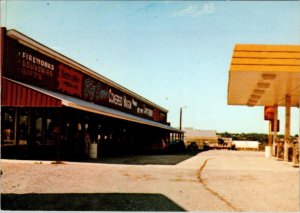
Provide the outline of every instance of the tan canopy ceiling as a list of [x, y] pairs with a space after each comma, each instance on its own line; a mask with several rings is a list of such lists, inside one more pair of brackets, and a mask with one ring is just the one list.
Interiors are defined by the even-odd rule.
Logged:
[[300, 90], [300, 45], [267, 45], [239, 44], [235, 46], [229, 71], [228, 94], [227, 100], [229, 105], [267, 106], [271, 106], [276, 105], [281, 106], [285, 106], [285, 99], [286, 95], [291, 96], [291, 106], [299, 106]]

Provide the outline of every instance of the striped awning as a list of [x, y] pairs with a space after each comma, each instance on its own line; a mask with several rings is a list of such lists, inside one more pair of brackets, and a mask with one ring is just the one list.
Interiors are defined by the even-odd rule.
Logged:
[[1, 78], [1, 106], [7, 106], [28, 107], [62, 107], [62, 102], [59, 98], [52, 97], [36, 90], [28, 87], [26, 87], [20, 84], [9, 80], [5, 78]]

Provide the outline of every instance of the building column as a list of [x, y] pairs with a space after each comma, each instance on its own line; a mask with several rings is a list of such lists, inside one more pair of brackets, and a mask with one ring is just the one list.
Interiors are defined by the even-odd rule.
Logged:
[[56, 155], [56, 163], [60, 163], [61, 153], [61, 131], [62, 127], [61, 116], [61, 111], [62, 111], [61, 109], [57, 109], [57, 116], [58, 120], [56, 126], [54, 127], [54, 131], [56, 138], [55, 137], [56, 141], [56, 146], [57, 150]]
[[[300, 122], [299, 125], [298, 140], [299, 141], [294, 144], [293, 157], [293, 166], [298, 166], [299, 168], [299, 153], [300, 137]], [[299, 110], [299, 122], [300, 120], [300, 108]], [[300, 105], [300, 96], [299, 98], [299, 107]]]
[[273, 140], [273, 154], [272, 154], [275, 158], [277, 155], [276, 149], [277, 143], [277, 129], [278, 113], [278, 106], [274, 106], [274, 116], [273, 125], [274, 129]]
[[15, 144], [18, 148], [19, 144], [19, 130], [18, 126], [19, 122], [18, 123], [19, 119], [19, 112], [18, 107], [13, 108], [15, 109], [15, 113], [14, 118], [15, 122], [14, 120], [14, 136]]
[[290, 132], [290, 128], [291, 106], [291, 97], [287, 95], [286, 96], [285, 119], [285, 130], [284, 147], [284, 160], [287, 161], [288, 161], [289, 157], [289, 148], [290, 148], [292, 144], [291, 143]]

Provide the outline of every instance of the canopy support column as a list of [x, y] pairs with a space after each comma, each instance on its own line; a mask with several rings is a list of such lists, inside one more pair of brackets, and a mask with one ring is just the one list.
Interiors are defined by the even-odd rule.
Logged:
[[[299, 124], [299, 130], [298, 137], [298, 141], [294, 143], [293, 159], [293, 166], [298, 166], [299, 168], [299, 153], [300, 137], [300, 122]], [[299, 110], [299, 121], [300, 119], [300, 108]], [[300, 98], [299, 100], [299, 108], [300, 106]]]
[[290, 149], [292, 144], [291, 143], [290, 133], [290, 129], [291, 105], [291, 97], [287, 95], [286, 94], [286, 99], [285, 116], [285, 131], [284, 148], [284, 159], [285, 161], [289, 161], [289, 149]]
[[273, 156], [275, 157], [277, 156], [276, 152], [277, 153], [276, 147], [277, 145], [277, 125], [278, 121], [277, 123], [278, 119], [278, 106], [276, 106], [278, 105], [274, 106], [274, 116], [273, 125], [274, 129], [273, 140]]
[[268, 146], [265, 147], [265, 156], [266, 158], [270, 158], [272, 155], [272, 121], [269, 120], [268, 123]]

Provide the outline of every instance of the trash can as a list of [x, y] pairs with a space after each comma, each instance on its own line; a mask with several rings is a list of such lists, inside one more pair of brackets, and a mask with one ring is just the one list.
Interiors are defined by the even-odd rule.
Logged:
[[97, 159], [97, 145], [99, 144], [95, 143], [90, 143], [89, 146], [89, 158], [93, 159]]
[[265, 158], [270, 158], [271, 156], [271, 146], [265, 146]]

